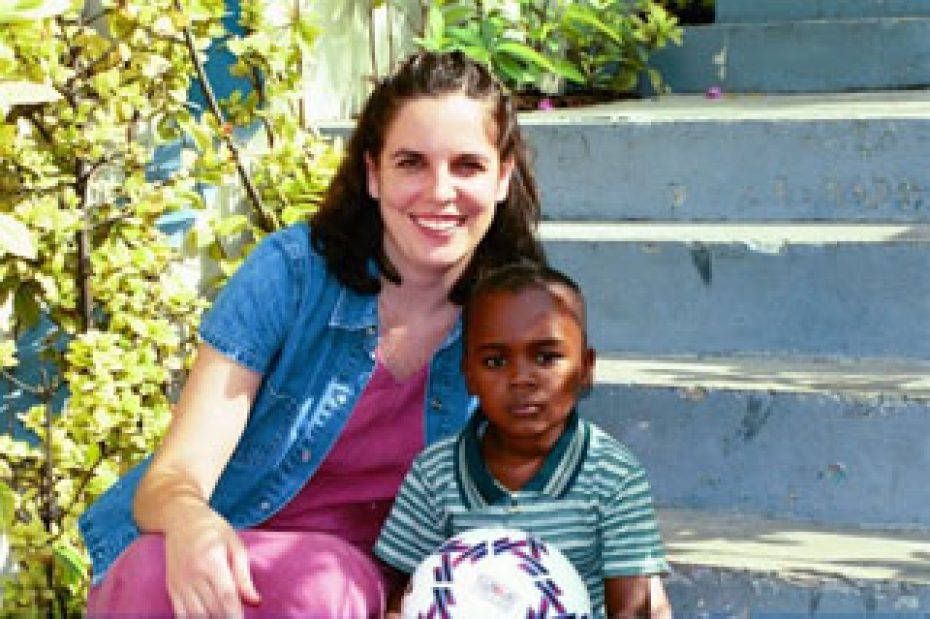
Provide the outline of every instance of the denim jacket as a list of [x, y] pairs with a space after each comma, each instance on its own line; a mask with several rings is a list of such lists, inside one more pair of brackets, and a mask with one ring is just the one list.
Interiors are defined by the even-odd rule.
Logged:
[[[323, 258], [311, 249], [308, 225], [299, 223], [263, 239], [228, 283], [202, 321], [200, 333], [206, 343], [240, 364], [264, 376], [244, 432], [211, 497], [210, 505], [237, 529], [253, 527], [270, 517], [294, 497], [318, 468], [342, 430], [373, 371], [377, 332], [377, 298], [373, 295], [361, 295], [343, 286], [327, 269]], [[132, 515], [132, 503], [136, 487], [151, 459], [146, 460], [123, 476], [81, 516], [79, 524], [92, 561], [95, 583], [100, 581], [113, 560], [140, 534]], [[474, 407], [460, 371], [461, 325], [457, 324], [431, 360], [424, 410], [424, 433], [427, 445], [462, 428]]]

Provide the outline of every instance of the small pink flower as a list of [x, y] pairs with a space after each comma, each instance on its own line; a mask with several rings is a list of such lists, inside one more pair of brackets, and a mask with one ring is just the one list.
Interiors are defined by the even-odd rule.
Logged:
[[705, 93], [705, 97], [709, 99], [714, 99], [714, 100], [722, 98], [722, 89], [718, 86], [712, 86], [707, 89]]
[[540, 111], [549, 111], [553, 109], [554, 105], [552, 101], [548, 98], [544, 98], [539, 101], [537, 106]]

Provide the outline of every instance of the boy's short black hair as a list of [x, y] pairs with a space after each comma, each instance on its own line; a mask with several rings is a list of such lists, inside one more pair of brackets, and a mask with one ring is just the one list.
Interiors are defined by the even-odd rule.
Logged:
[[551, 285], [561, 285], [569, 289], [577, 299], [581, 313], [578, 317], [584, 338], [587, 339], [585, 299], [578, 284], [568, 275], [548, 265], [524, 260], [489, 270], [476, 281], [464, 302], [462, 312], [463, 341], [466, 341], [468, 325], [474, 300], [488, 293], [501, 292], [517, 293], [530, 289], [546, 289]]

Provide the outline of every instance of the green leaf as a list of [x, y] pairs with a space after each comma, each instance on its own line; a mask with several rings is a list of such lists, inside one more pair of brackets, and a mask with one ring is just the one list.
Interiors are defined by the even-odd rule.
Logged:
[[524, 44], [514, 41], [503, 41], [497, 45], [495, 52], [504, 53], [535, 66], [547, 69], [556, 73], [556, 68], [553, 62], [535, 50]]
[[553, 72], [562, 77], [576, 83], [582, 84], [587, 81], [583, 73], [572, 63], [564, 59], [553, 59]]
[[57, 541], [53, 547], [53, 554], [56, 568], [60, 570], [62, 583], [66, 585], [72, 585], [80, 583], [85, 578], [87, 571], [86, 563], [80, 553], [76, 550], [72, 544], [66, 541]]
[[227, 237], [242, 232], [248, 225], [248, 218], [243, 215], [232, 215], [223, 218], [216, 222], [216, 232], [221, 236]]
[[22, 0], [11, 2], [7, 0], [1, 0], [0, 5], [0, 23], [7, 23], [31, 21], [54, 16], [66, 12], [70, 6], [70, 0]]
[[16, 349], [16, 343], [12, 339], [0, 341], [0, 368], [9, 368], [17, 366]]
[[29, 260], [34, 260], [37, 256], [37, 251], [35, 235], [27, 226], [17, 219], [5, 213], [0, 213], [0, 255], [9, 254]]
[[297, 22], [296, 27], [301, 42], [308, 46], [313, 44], [321, 33], [321, 29], [312, 22], [310, 17], [303, 14]]
[[14, 313], [20, 326], [20, 330], [27, 330], [38, 324], [40, 316], [40, 307], [36, 298], [38, 291], [36, 286], [32, 284], [28, 284], [20, 287], [16, 292], [14, 296]]
[[[15, 515], [15, 511], [16, 499], [13, 490], [4, 482], [0, 481], [0, 526], [4, 531], [13, 522]], [[6, 452], [4, 455], [7, 456]]]
[[434, 4], [430, 4], [427, 15], [426, 26], [424, 30], [424, 38], [435, 45], [441, 45], [444, 39], [445, 23], [444, 16], [442, 10]]
[[471, 6], [457, 5], [450, 5], [443, 10], [445, 24], [460, 24], [476, 18], [475, 10]]
[[212, 149], [213, 141], [213, 134], [207, 127], [195, 121], [181, 121], [181, 127], [184, 132], [192, 138], [197, 146], [198, 150], [202, 153]]
[[617, 31], [606, 24], [597, 16], [591, 8], [581, 5], [572, 4], [566, 9], [564, 19], [589, 26], [600, 32], [611, 40], [614, 44], [619, 45], [624, 44], [622, 38]]
[[61, 94], [50, 85], [42, 83], [27, 81], [10, 81], [2, 80], [0, 84], [0, 108], [16, 105], [38, 104], [52, 102], [61, 99]]

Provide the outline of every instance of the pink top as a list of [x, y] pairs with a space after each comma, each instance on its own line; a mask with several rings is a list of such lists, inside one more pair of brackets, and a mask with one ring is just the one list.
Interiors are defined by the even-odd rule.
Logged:
[[414, 457], [424, 446], [423, 412], [427, 379], [427, 365], [415, 374], [401, 381], [395, 379], [377, 356], [375, 369], [368, 385], [361, 395], [342, 434], [313, 477], [283, 509], [256, 528], [273, 530], [322, 532], [338, 536], [369, 553], [391, 507], [400, 485]]

